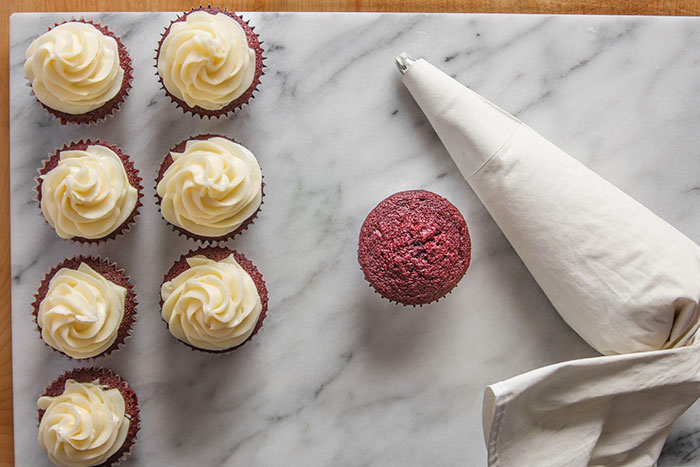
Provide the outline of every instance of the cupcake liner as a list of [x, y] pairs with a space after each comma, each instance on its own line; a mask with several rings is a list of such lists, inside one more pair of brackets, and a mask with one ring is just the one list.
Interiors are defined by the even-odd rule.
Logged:
[[[126, 407], [125, 412], [130, 421], [128, 432], [122, 447], [103, 463], [96, 467], [108, 467], [118, 464], [126, 458], [135, 444], [140, 425], [140, 411], [137, 397], [126, 381], [111, 371], [103, 368], [91, 367], [74, 369], [65, 373], [48, 386], [42, 396], [58, 396], [62, 394], [68, 379], [83, 383], [91, 383], [98, 379], [100, 384], [110, 389], [118, 389], [124, 399]], [[38, 419], [40, 423], [45, 411], [38, 409]]]
[[[121, 160], [127, 175], [130, 185], [137, 189], [137, 201], [129, 217], [118, 227], [107, 236], [95, 239], [90, 239], [82, 237], [74, 237], [70, 238], [71, 241], [78, 242], [82, 244], [99, 244], [118, 237], [127, 233], [135, 222], [136, 218], [139, 214], [139, 209], [142, 205], [141, 199], [143, 196], [142, 192], [143, 188], [141, 184], [142, 179], [139, 175], [139, 171], [135, 167], [129, 156], [123, 153], [119, 147], [111, 145], [104, 141], [98, 140], [93, 141], [89, 139], [84, 141], [82, 140], [65, 144], [46, 160], [38, 171], [39, 175], [44, 175], [57, 166], [60, 160], [60, 152], [68, 150], [84, 150], [91, 145], [100, 145], [108, 148], [114, 152]], [[43, 181], [40, 177], [35, 177], [35, 183], [36, 199], [39, 213], [48, 225], [48, 222], [41, 211], [41, 199], [42, 197], [41, 188]]]
[[[450, 290], [442, 296], [430, 302], [426, 303], [415, 304], [405, 303], [387, 297], [383, 295], [374, 288], [371, 283], [368, 283], [367, 287], [371, 289], [373, 293], [378, 295], [382, 298], [395, 305], [399, 305], [404, 307], [421, 308], [425, 305], [430, 305], [438, 303], [441, 300], [451, 294], [458, 287], [459, 283], [455, 284], [455, 286]], [[368, 282], [369, 281], [365, 275], [364, 279]], [[360, 270], [364, 275], [364, 272], [360, 266]]]
[[[191, 267], [186, 262], [187, 258], [198, 255], [202, 255], [212, 260], [220, 261], [233, 254], [235, 259], [238, 263], [252, 278], [256, 286], [262, 305], [262, 310], [251, 335], [242, 343], [231, 348], [217, 351], [199, 348], [178, 339], [178, 341], [189, 347], [194, 351], [216, 354], [221, 354], [233, 352], [252, 340], [262, 327], [268, 308], [268, 291], [262, 275], [254, 264], [241, 253], [235, 250], [223, 247], [208, 246], [192, 250], [181, 256], [171, 267], [165, 275], [162, 284], [173, 279]], [[164, 303], [161, 297], [159, 302], [161, 309]], [[167, 322], [163, 320], [165, 324], [169, 331], [169, 327]]]
[[[48, 27], [48, 31], [56, 27], [69, 22], [79, 22], [91, 25], [97, 29], [106, 36], [114, 38], [117, 43], [120, 62], [120, 66], [124, 70], [124, 74], [121, 88], [117, 95], [105, 103], [100, 107], [84, 114], [70, 114], [53, 109], [36, 99], [43, 108], [53, 117], [60, 120], [61, 125], [69, 123], [90, 125], [95, 124], [118, 111], [122, 102], [126, 99], [132, 86], [131, 85], [133, 68], [131, 60], [126, 47], [122, 42], [120, 38], [110, 31], [107, 27], [92, 21], [81, 18], [68, 20], [59, 23], [55, 23], [53, 27]], [[31, 83], [28, 84], [31, 90]], [[32, 91], [30, 95], [35, 95]]]
[[[155, 59], [156, 77], [157, 75], [162, 88], [173, 103], [182, 110], [184, 114], [191, 113], [193, 117], [196, 115], [202, 118], [218, 118], [222, 116], [226, 116], [246, 104], [255, 97], [254, 94], [258, 89], [261, 77], [264, 73], [265, 66], [264, 61], [267, 58], [263, 56], [264, 51], [261, 46], [262, 42], [254, 31], [255, 27], [249, 25], [249, 21], [245, 20], [234, 12], [209, 5], [206, 7], [192, 8], [190, 11], [186, 12], [170, 23], [161, 35], [156, 52]], [[218, 110], [208, 110], [198, 106], [192, 107], [182, 100], [171, 94], [165, 86], [157, 70], [159, 56], [163, 41], [169, 32], [172, 25], [177, 22], [184, 21], [188, 15], [200, 11], [204, 11], [214, 15], [221, 13], [225, 14], [232, 18], [239, 23], [245, 32], [249, 47], [254, 49], [256, 58], [256, 69], [253, 81], [247, 90], [240, 96], [230, 103]]]
[[[58, 353], [76, 361], [86, 361], [108, 355], [119, 348], [131, 334], [135, 320], [136, 311], [138, 304], [133, 285], [130, 281], [130, 277], [126, 275], [124, 269], [120, 269], [117, 264], [106, 259], [90, 256], [81, 255], [63, 261], [51, 269], [44, 277], [34, 297], [35, 299], [32, 303], [32, 313], [39, 333], [39, 337], [46, 346]], [[77, 359], [48, 345], [41, 336], [42, 330], [38, 323], [38, 314], [40, 305], [48, 292], [50, 281], [60, 269], [65, 268], [76, 270], [83, 261], [106, 279], [125, 288], [126, 292], [124, 315], [119, 327], [117, 336], [113, 344], [103, 352], [95, 356], [83, 359]]]
[[239, 144], [239, 142], [231, 138], [217, 134], [203, 134], [187, 138], [171, 149], [165, 157], [159, 169], [158, 175], [155, 181], [155, 193], [156, 203], [163, 219], [178, 235], [206, 244], [207, 242], [212, 243], [224, 242], [233, 238], [253, 224], [259, 213], [264, 203], [265, 188], [264, 177], [261, 186], [261, 203], [257, 210], [248, 218], [235, 230], [225, 235], [217, 237], [206, 237], [190, 232], [183, 228], [175, 225], [166, 220], [162, 215], [161, 206], [162, 198], [158, 195], [157, 186], [168, 168], [174, 162], [170, 153], [173, 152], [184, 152], [186, 143], [191, 140], [206, 140], [213, 137], [220, 137]]
[[[466, 222], [459, 210], [446, 199], [434, 193], [422, 190], [412, 190], [393, 194], [382, 201], [367, 215], [360, 231], [357, 254], [359, 264], [365, 279], [377, 294], [390, 301], [407, 306], [419, 306], [435, 303], [453, 291], [465, 275], [471, 260], [471, 240]], [[383, 224], [382, 235], [375, 234]]]

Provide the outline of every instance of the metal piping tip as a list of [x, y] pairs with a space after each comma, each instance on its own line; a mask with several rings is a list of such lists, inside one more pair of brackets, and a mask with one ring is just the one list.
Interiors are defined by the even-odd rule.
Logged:
[[394, 58], [398, 69], [402, 75], [406, 73], [413, 65], [416, 61], [415, 59], [405, 52], [403, 52]]

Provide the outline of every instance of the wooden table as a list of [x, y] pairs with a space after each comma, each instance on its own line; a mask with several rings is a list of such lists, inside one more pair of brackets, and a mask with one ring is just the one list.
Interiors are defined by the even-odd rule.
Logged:
[[[182, 0], [1, 0], [0, 15], [3, 19], [3, 32], [0, 38], [0, 61], [2, 65], [2, 78], [0, 82], [0, 160], [0, 247], [0, 278], [4, 279], [0, 284], [0, 338], [0, 466], [13, 465], [12, 392], [10, 302], [11, 281], [10, 258], [9, 209], [9, 14], [18, 11], [185, 11], [198, 3]], [[238, 2], [220, 1], [215, 5], [239, 11], [384, 11], [409, 12], [530, 13], [585, 14], [695, 15], [700, 15], [700, 0], [655, 0], [643, 2], [632, 0], [407, 0], [243, 0]]]

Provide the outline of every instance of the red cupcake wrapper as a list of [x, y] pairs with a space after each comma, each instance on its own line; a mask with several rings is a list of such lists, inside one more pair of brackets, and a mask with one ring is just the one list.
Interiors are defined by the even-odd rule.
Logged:
[[[449, 291], [442, 296], [430, 302], [417, 304], [405, 303], [387, 297], [382, 294], [375, 289], [369, 282], [367, 285], [368, 288], [372, 289], [373, 293], [377, 294], [382, 298], [395, 305], [399, 305], [405, 307], [421, 308], [425, 305], [430, 305], [438, 303], [439, 301], [448, 296], [456, 289], [459, 284], [457, 284]], [[360, 270], [364, 276], [364, 272], [360, 266]], [[365, 276], [365, 280], [368, 281], [366, 277]]]
[[[32, 304], [33, 309], [32, 313], [39, 332], [39, 337], [45, 345], [54, 351], [73, 360], [86, 361], [108, 355], [119, 348], [131, 334], [138, 304], [134, 287], [124, 270], [119, 268], [116, 263], [96, 257], [80, 255], [63, 261], [54, 267], [46, 274], [34, 296], [35, 300]], [[48, 291], [51, 280], [59, 270], [66, 268], [77, 270], [81, 263], [85, 263], [106, 279], [125, 288], [126, 292], [124, 315], [119, 327], [117, 336], [113, 344], [103, 352], [95, 356], [83, 359], [76, 359], [50, 346], [41, 336], [42, 330], [38, 323], [39, 308]]]
[[[48, 386], [42, 396], [50, 396], [55, 397], [64, 393], [66, 381], [70, 379], [83, 383], [91, 383], [98, 380], [101, 385], [111, 389], [118, 389], [125, 401], [125, 412], [130, 422], [126, 438], [121, 448], [103, 463], [96, 467], [107, 467], [118, 464], [127, 457], [135, 443], [140, 426], [140, 411], [137, 397], [126, 381], [111, 371], [103, 368], [92, 367], [75, 369], [65, 373]], [[38, 409], [38, 419], [40, 423], [45, 411]]]
[[[81, 18], [68, 20], [55, 24], [47, 29], [49, 31], [56, 27], [69, 22], [79, 22], [91, 25], [97, 29], [106, 36], [114, 38], [117, 42], [121, 68], [124, 70], [124, 74], [120, 91], [115, 96], [100, 107], [84, 114], [70, 114], [53, 109], [37, 99], [37, 101], [50, 115], [59, 120], [62, 125], [69, 123], [82, 124], [89, 125], [103, 120], [112, 115], [119, 110], [121, 103], [124, 102], [129, 93], [131, 86], [133, 68], [131, 60], [126, 47], [122, 42], [120, 38], [113, 33], [106, 27], [92, 21]], [[32, 91], [30, 95], [35, 95]], [[31, 83], [28, 84], [31, 89]]]
[[[216, 354], [221, 354], [233, 352], [241, 347], [251, 340], [261, 329], [268, 310], [268, 291], [262, 275], [254, 264], [242, 254], [234, 250], [223, 247], [210, 247], [212, 246], [191, 250], [180, 257], [171, 267], [165, 275], [162, 284], [173, 279], [191, 267], [186, 262], [187, 258], [198, 255], [202, 255], [212, 260], [220, 261], [233, 254], [235, 259], [238, 263], [252, 278], [256, 286], [262, 305], [262, 310], [252, 333], [245, 341], [238, 345], [231, 348], [218, 351], [198, 348], [184, 341], [178, 340], [194, 351]], [[164, 303], [161, 296], [160, 303], [161, 310]], [[165, 324], [169, 331], [169, 327], [167, 322], [163, 320]]]
[[[84, 150], [91, 145], [99, 145], [108, 148], [114, 152], [121, 160], [127, 175], [130, 185], [137, 189], [137, 201], [129, 217], [118, 227], [107, 236], [96, 239], [90, 239], [82, 237], [73, 237], [69, 240], [85, 244], [99, 244], [118, 237], [127, 233], [139, 214], [139, 209], [142, 205], [141, 199], [143, 196], [141, 183], [142, 179], [139, 175], [139, 171], [135, 167], [129, 156], [123, 153], [119, 147], [100, 140], [93, 141], [89, 139], [84, 141], [82, 140], [65, 144], [46, 160], [38, 171], [39, 175], [44, 175], [57, 166], [60, 160], [60, 152], [68, 150]], [[43, 181], [40, 177], [36, 177], [36, 186], [35, 186], [37, 206], [40, 214], [48, 224], [41, 211], [41, 200], [42, 196], [41, 189]]]
[[261, 203], [257, 210], [248, 218], [235, 230], [225, 235], [217, 237], [206, 237], [191, 232], [181, 227], [175, 225], [166, 220], [162, 215], [161, 207], [162, 199], [158, 194], [157, 190], [157, 186], [168, 168], [174, 162], [170, 153], [173, 152], [184, 152], [186, 143], [191, 140], [205, 140], [215, 137], [220, 137], [226, 139], [240, 145], [238, 141], [219, 134], [201, 134], [184, 140], [169, 151], [161, 164], [155, 183], [155, 193], [156, 203], [161, 214], [166, 223], [171, 226], [172, 230], [182, 236], [206, 244], [207, 242], [215, 244], [220, 242], [224, 242], [233, 238], [253, 224], [259, 213], [261, 208], [264, 203], [264, 189], [265, 185], [264, 180], [261, 184]]
[[[202, 118], [206, 117], [210, 119], [228, 115], [244, 105], [254, 98], [254, 94], [258, 89], [261, 77], [264, 73], [265, 66], [264, 61], [267, 58], [263, 56], [264, 51], [261, 46], [262, 42], [254, 32], [254, 27], [249, 25], [249, 21], [245, 20], [234, 12], [209, 5], [205, 7], [194, 8], [180, 16], [169, 24], [161, 35], [156, 52], [155, 59], [156, 77], [157, 75], [162, 88], [175, 105], [182, 109], [185, 114], [190, 113], [198, 116]], [[225, 14], [237, 21], [245, 31], [249, 47], [254, 49], [256, 58], [256, 69], [253, 81], [246, 91], [240, 96], [230, 103], [218, 110], [208, 110], [198, 106], [192, 107], [182, 100], [173, 95], [165, 86], [157, 70], [158, 64], [158, 60], [163, 41], [169, 32], [172, 25], [177, 22], [184, 21], [188, 15], [198, 11], [204, 11], [213, 15], [220, 13]]]

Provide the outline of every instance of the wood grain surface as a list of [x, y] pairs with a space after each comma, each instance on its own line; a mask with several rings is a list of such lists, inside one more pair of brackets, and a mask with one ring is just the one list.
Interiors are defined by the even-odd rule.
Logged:
[[[0, 15], [3, 21], [0, 39], [0, 60], [2, 68], [0, 83], [0, 178], [0, 268], [0, 358], [0, 466], [13, 465], [11, 341], [10, 324], [10, 291], [9, 180], [9, 15], [14, 12], [29, 11], [186, 11], [198, 3], [182, 0], [0, 0]], [[351, 11], [523, 13], [655, 15], [700, 15], [700, 0], [656, 0], [648, 1], [626, 0], [408, 0], [259, 0], [222, 1], [214, 3], [218, 6], [240, 11]]]

